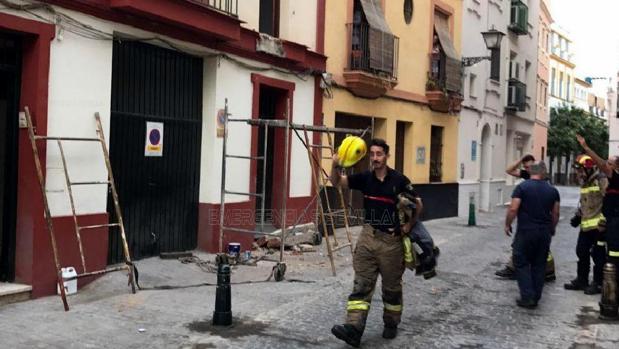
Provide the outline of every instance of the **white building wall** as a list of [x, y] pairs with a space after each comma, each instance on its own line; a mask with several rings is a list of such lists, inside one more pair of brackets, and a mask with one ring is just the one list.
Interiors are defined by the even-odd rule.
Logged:
[[260, 0], [240, 0], [239, 3], [238, 13], [239, 19], [245, 22], [241, 25], [244, 27], [255, 31], [259, 31], [259, 16]]
[[[519, 77], [522, 82], [526, 83], [526, 110], [506, 113], [507, 122], [506, 123], [507, 130], [506, 137], [506, 149], [505, 158], [508, 165], [519, 159], [522, 155], [533, 152], [533, 132], [536, 110], [536, 106], [535, 102], [537, 94], [537, 72], [538, 60], [537, 43], [539, 24], [540, 0], [528, 0], [524, 2], [528, 5], [528, 34], [522, 35], [516, 35], [509, 30], [506, 37], [509, 45], [508, 50], [510, 57], [512, 53], [516, 55], [513, 61], [520, 63]], [[510, 191], [513, 185], [517, 183], [517, 179], [507, 175], [506, 179], [507, 191]], [[509, 22], [509, 10], [506, 15]], [[505, 95], [507, 95], [507, 90], [504, 91]], [[528, 63], [529, 68], [526, 69]]]
[[[104, 132], [109, 147], [111, 96], [112, 58], [113, 45], [111, 40], [92, 40], [64, 31], [51, 44], [48, 117], [48, 136], [96, 137], [95, 111], [101, 115]], [[251, 71], [226, 60], [215, 57], [205, 59], [204, 63], [202, 152], [201, 157], [200, 202], [219, 203], [222, 139], [216, 137], [216, 117], [218, 109], [223, 109], [227, 97], [232, 117], [251, 117], [252, 95]], [[96, 143], [89, 144], [65, 142], [64, 147], [71, 181], [105, 181], [107, 174], [100, 145]], [[70, 204], [65, 182], [60, 155], [56, 143], [49, 142], [47, 149], [46, 170], [46, 183], [52, 217], [71, 215]], [[137, 38], [160, 37], [191, 54], [198, 56], [209, 57], [217, 53], [203, 47], [113, 22], [106, 21], [62, 8], [57, 10], [108, 34], [119, 33]], [[303, 80], [293, 75], [264, 71], [258, 71], [263, 75], [295, 83], [293, 113], [294, 123], [313, 124], [314, 79], [310, 77]], [[290, 197], [310, 196], [311, 192], [311, 172], [305, 149], [295, 137], [291, 135], [292, 143]], [[108, 191], [105, 185], [73, 187], [73, 192], [78, 214], [106, 213]], [[233, 160], [240, 162], [230, 166], [228, 172], [229, 189], [247, 192], [249, 184], [249, 162], [245, 160]], [[232, 136], [230, 153], [249, 155], [250, 147], [249, 126], [237, 124], [231, 127]], [[30, 18], [22, 12], [2, 10], [14, 15]], [[230, 196], [227, 200], [231, 202], [248, 199]], [[46, 18], [51, 16], [45, 12], [36, 13]], [[260, 66], [257, 62], [246, 60], [250, 64]], [[152, 44], [166, 45], [151, 39]]]
[[[253, 86], [251, 80], [252, 71], [241, 68], [233, 62], [221, 59], [217, 64], [210, 64], [208, 69], [216, 69], [215, 84], [210, 85], [210, 89], [214, 89], [215, 99], [215, 105], [205, 106], [204, 127], [202, 150], [202, 159], [200, 202], [211, 203], [220, 203], [221, 173], [221, 157], [223, 146], [223, 138], [216, 138], [216, 120], [217, 110], [224, 108], [227, 97], [230, 118], [251, 118], [252, 108]], [[293, 122], [301, 124], [313, 124], [313, 115], [314, 81], [312, 77], [304, 81], [292, 75], [287, 75], [277, 72], [260, 72], [262, 75], [295, 83], [293, 102]], [[290, 197], [302, 197], [311, 195], [311, 171], [305, 148], [297, 138], [291, 132], [290, 186]], [[226, 186], [228, 190], [240, 192], [250, 192], [249, 183], [250, 161], [241, 159], [228, 159], [227, 169]], [[249, 156], [251, 149], [251, 127], [245, 123], [229, 123], [229, 134], [226, 153], [231, 154]], [[228, 195], [225, 202], [240, 202], [249, 200], [248, 196]], [[279, 149], [277, 156], [283, 156], [284, 149]]]
[[[503, 112], [506, 101], [505, 91], [509, 64], [509, 45], [505, 36], [501, 46], [501, 73], [498, 81], [490, 79], [491, 64], [488, 59], [470, 67], [464, 68], [463, 87], [464, 102], [459, 121], [459, 143], [458, 150], [459, 216], [464, 217], [468, 215], [470, 196], [474, 196], [476, 208], [485, 211], [492, 211], [503, 199], [505, 176], [505, 118]], [[509, 2], [483, 1], [466, 0], [463, 7], [463, 36], [470, 39], [462, 41], [462, 55], [466, 57], [490, 55], [480, 33], [492, 27], [507, 34]], [[482, 137], [484, 127], [488, 127], [488, 139], [484, 141]], [[476, 142], [476, 157], [472, 157], [472, 142]], [[465, 170], [462, 177], [462, 166]]]
[[[305, 45], [315, 52], [316, 48], [317, 12], [317, 0], [280, 0], [280, 28], [279, 37], [285, 40], [299, 43]], [[259, 26], [260, 0], [241, 0], [239, 3], [239, 18], [246, 23], [241, 26], [255, 31], [259, 31]]]
[[[97, 137], [94, 113], [98, 111], [101, 116], [104, 132], [109, 144], [109, 131], [111, 94], [112, 52], [112, 41], [90, 40], [65, 31], [62, 41], [56, 39], [51, 44], [48, 111], [48, 135], [72, 137]], [[107, 181], [107, 173], [100, 144], [95, 142], [62, 142], [71, 181]], [[60, 154], [56, 142], [48, 142], [46, 184], [52, 216], [70, 215], [71, 211]], [[106, 212], [107, 185], [93, 185], [91, 186], [74, 186], [72, 189], [78, 214]]]
[[317, 14], [317, 0], [305, 0], [301, 1], [295, 0], [281, 0], [280, 25], [280, 38], [290, 41], [300, 43], [310, 48], [311, 50], [316, 51]]

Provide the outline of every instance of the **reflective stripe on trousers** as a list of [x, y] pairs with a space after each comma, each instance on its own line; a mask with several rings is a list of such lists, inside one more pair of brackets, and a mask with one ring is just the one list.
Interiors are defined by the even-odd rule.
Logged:
[[370, 307], [370, 303], [362, 300], [349, 300], [347, 303], [347, 309], [348, 311], [355, 310], [359, 310], [368, 311]]

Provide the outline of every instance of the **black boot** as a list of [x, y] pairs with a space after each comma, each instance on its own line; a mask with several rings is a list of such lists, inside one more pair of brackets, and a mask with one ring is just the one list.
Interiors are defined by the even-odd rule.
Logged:
[[601, 292], [601, 285], [595, 282], [592, 282], [584, 291], [585, 294], [590, 295], [600, 294]]
[[581, 279], [576, 278], [568, 283], [564, 284], [564, 288], [568, 290], [585, 290], [588, 286], [588, 281], [586, 282], [579, 280]]
[[385, 326], [382, 334], [383, 338], [388, 339], [394, 339], [397, 335], [397, 327], [391, 327]]
[[500, 277], [511, 279], [515, 279], [515, 271], [506, 266], [504, 269], [499, 270], [495, 272], [495, 276], [496, 275]]
[[345, 324], [341, 325], [337, 325], [333, 326], [331, 330], [332, 334], [336, 336], [339, 339], [354, 347], [358, 348], [360, 346], [360, 342], [362, 334], [357, 328], [350, 324]]

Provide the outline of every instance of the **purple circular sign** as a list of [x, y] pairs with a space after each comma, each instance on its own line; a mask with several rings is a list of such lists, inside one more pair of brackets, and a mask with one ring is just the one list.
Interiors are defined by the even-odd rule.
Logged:
[[153, 129], [152, 131], [151, 129], [149, 136], [149, 140], [152, 145], [158, 145], [161, 139], [160, 131], [157, 129]]

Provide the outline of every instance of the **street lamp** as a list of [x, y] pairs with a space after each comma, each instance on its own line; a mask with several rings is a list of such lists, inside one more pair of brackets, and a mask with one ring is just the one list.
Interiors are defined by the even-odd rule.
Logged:
[[[499, 49], [501, 44], [502, 38], [505, 34], [495, 29], [491, 29], [481, 33], [485, 42], [487, 49], [492, 50]], [[462, 63], [463, 67], [468, 67], [478, 63], [484, 60], [490, 60], [492, 56], [480, 56], [478, 57], [462, 57]]]

